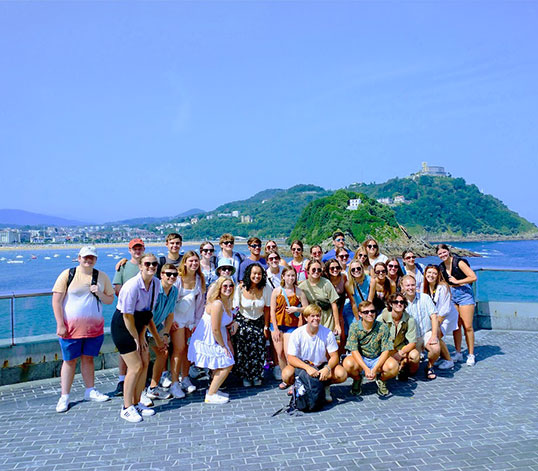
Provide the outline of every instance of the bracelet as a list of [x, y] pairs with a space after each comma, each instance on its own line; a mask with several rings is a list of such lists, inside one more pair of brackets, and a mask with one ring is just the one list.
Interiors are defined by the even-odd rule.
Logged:
[[163, 333], [163, 336], [169, 337], [171, 336], [167, 333]]

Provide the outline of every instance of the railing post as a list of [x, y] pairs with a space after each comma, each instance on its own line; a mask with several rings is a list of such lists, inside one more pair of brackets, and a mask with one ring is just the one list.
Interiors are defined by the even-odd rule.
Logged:
[[10, 299], [10, 304], [11, 332], [11, 346], [15, 346], [15, 337], [14, 330], [15, 326], [14, 313], [14, 309], [15, 295], [13, 292], [12, 295]]

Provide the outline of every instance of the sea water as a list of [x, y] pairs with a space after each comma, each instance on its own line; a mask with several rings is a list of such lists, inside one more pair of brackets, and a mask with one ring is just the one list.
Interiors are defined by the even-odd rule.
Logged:
[[[468, 259], [473, 269], [477, 270], [478, 281], [474, 287], [479, 300], [538, 302], [538, 241], [498, 241], [496, 242], [473, 242], [452, 244], [479, 253], [481, 257]], [[28, 292], [49, 292], [62, 270], [77, 265], [78, 248], [55, 249], [15, 250], [0, 251], [0, 294]], [[55, 333], [56, 325], [52, 309], [50, 296], [17, 298], [14, 302], [14, 330], [16, 338]], [[112, 281], [118, 259], [129, 256], [128, 248], [111, 248], [99, 247], [96, 268], [107, 273]], [[11, 299], [0, 299], [0, 339], [11, 339]], [[110, 325], [110, 320], [115, 308], [116, 301], [111, 305], [103, 307], [106, 327]], [[148, 251], [158, 256], [163, 255], [168, 251], [164, 245], [160, 247], [148, 247]], [[436, 256], [417, 260], [424, 264], [440, 262]], [[197, 250], [198, 246], [185, 244], [182, 251]], [[535, 272], [510, 272], [509, 269], [529, 269]], [[246, 246], [237, 246], [238, 251], [246, 252]], [[483, 269], [496, 269], [499, 271], [480, 271]]]

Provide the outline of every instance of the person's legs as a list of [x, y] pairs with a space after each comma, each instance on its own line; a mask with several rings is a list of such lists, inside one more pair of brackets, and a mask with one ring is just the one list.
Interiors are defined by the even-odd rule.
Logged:
[[84, 383], [87, 388], [94, 388], [94, 357], [87, 355], [81, 355], [81, 372]]
[[427, 344], [426, 343], [425, 348], [428, 352], [428, 369], [432, 368], [439, 357], [440, 355], [440, 348], [439, 343], [435, 344]]
[[457, 329], [453, 331], [454, 345], [457, 353], [461, 353], [462, 339], [462, 334], [461, 330], [463, 325], [461, 317], [460, 309], [460, 305], [455, 305], [458, 312], [458, 325]]
[[[474, 340], [473, 319], [475, 307], [474, 303], [469, 305], [463, 305], [459, 306], [460, 319], [464, 330], [469, 355], [474, 355]], [[460, 350], [461, 348], [461, 339], [460, 341]]]
[[61, 371], [61, 394], [66, 395], [70, 394], [70, 392], [74, 378], [76, 367], [77, 362], [78, 358], [73, 359], [68, 361], [64, 360], [62, 364]]
[[286, 367], [287, 363], [286, 361], [284, 337], [288, 335], [288, 334], [281, 333], [280, 338], [276, 341], [272, 338], [277, 361], [281, 371]]
[[[142, 366], [140, 373], [138, 376], [134, 393], [133, 402], [135, 405], [139, 403], [141, 395], [145, 387], [146, 383], [147, 372], [149, 364], [149, 350], [140, 353], [140, 357]], [[140, 340], [142, 343], [143, 339]]]
[[[135, 402], [135, 392], [139, 378], [142, 372], [143, 364], [139, 351], [134, 351], [123, 355], [122, 357], [127, 367], [124, 384], [124, 407], [127, 408], [138, 403], [138, 401]], [[144, 376], [141, 377], [145, 380]]]
[[173, 348], [171, 363], [171, 368], [172, 382], [174, 383], [179, 381], [179, 377], [181, 365], [181, 356], [183, 351], [186, 351], [185, 328], [177, 328], [171, 332]]
[[295, 380], [295, 368], [289, 365], [282, 370], [282, 381], [289, 385], [290, 385], [294, 384]]
[[232, 366], [229, 367], [215, 370], [213, 376], [210, 386], [208, 390], [208, 394], [212, 395], [216, 394], [221, 386], [228, 376], [232, 369]]
[[188, 351], [187, 342], [191, 335], [191, 332], [188, 328], [183, 329], [184, 333], [184, 340], [180, 347], [180, 369], [182, 378], [187, 378], [189, 374], [190, 364], [188, 360], [187, 355]]
[[382, 367], [382, 371], [380, 376], [382, 381], [386, 381], [397, 376], [399, 368], [398, 362], [394, 358], [390, 357], [385, 361]]
[[155, 344], [151, 347], [155, 355], [155, 360], [153, 368], [152, 376], [150, 384], [150, 388], [154, 388], [158, 386], [160, 379], [165, 367], [168, 356], [168, 350], [163, 351], [158, 349]]
[[412, 349], [408, 354], [408, 360], [407, 364], [408, 370], [410, 375], [414, 375], [418, 371], [420, 362], [420, 354], [418, 350], [416, 349]]
[[345, 369], [345, 368], [340, 365], [337, 365], [331, 372], [331, 384], [338, 384], [343, 382], [347, 380], [348, 375]]
[[357, 362], [353, 359], [352, 355], [348, 355], [344, 360], [343, 363], [343, 367], [347, 373], [347, 375], [351, 377], [356, 380], [358, 380], [362, 371], [362, 369]]

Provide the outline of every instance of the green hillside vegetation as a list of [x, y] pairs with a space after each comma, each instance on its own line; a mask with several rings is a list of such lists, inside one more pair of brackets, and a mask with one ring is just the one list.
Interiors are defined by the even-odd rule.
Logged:
[[[294, 226], [302, 211], [311, 201], [331, 194], [331, 192], [315, 185], [297, 185], [286, 190], [280, 189], [271, 189], [260, 192], [248, 199], [225, 204], [210, 212], [204, 214], [198, 223], [188, 227], [181, 228], [183, 238], [192, 239], [218, 238], [222, 233], [229, 232], [235, 235], [244, 237], [255, 236], [262, 238], [268, 238], [287, 237]], [[236, 217], [218, 217], [217, 213], [230, 213], [236, 210], [240, 212], [240, 216], [250, 215], [252, 219], [252, 223], [241, 223], [241, 219]], [[214, 215], [213, 219], [204, 219], [208, 215]]]
[[[320, 243], [331, 236], [337, 230], [351, 233], [357, 241], [362, 241], [370, 235], [381, 241], [395, 238], [398, 234], [398, 223], [393, 209], [374, 200], [363, 194], [344, 190], [338, 190], [334, 194], [313, 201], [305, 208], [297, 222], [290, 236], [290, 240], [299, 239], [308, 244]], [[357, 210], [347, 210], [348, 200], [361, 197], [362, 203]]]
[[466, 235], [479, 234], [514, 235], [527, 232], [536, 231], [537, 227], [506, 207], [501, 201], [492, 196], [481, 193], [476, 185], [468, 185], [463, 178], [421, 176], [415, 180], [408, 178], [395, 178], [380, 184], [357, 184], [349, 186], [350, 190], [358, 191], [377, 199], [402, 195], [411, 203], [393, 206], [397, 221], [403, 225], [412, 233], [427, 233]]

